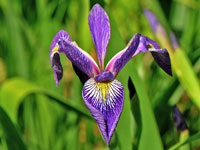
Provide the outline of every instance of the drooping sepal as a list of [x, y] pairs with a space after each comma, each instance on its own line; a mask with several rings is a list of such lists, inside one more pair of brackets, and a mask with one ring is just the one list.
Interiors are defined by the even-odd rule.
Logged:
[[124, 98], [124, 90], [123, 86], [119, 81], [115, 80], [114, 80], [110, 82], [96, 82], [93, 77], [92, 79], [91, 77], [84, 85], [82, 93], [83, 99], [86, 105], [97, 122], [103, 136], [108, 146], [119, 119], [120, 115], [122, 111]]

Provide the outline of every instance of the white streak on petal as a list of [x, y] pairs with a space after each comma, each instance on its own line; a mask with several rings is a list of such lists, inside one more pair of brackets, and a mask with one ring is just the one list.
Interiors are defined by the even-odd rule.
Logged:
[[97, 82], [92, 78], [91, 78], [84, 84], [82, 95], [85, 102], [85, 103], [96, 120], [103, 135], [108, 145], [118, 121], [122, 110], [124, 97], [124, 90], [123, 86], [119, 81], [115, 80], [114, 80], [110, 82]]

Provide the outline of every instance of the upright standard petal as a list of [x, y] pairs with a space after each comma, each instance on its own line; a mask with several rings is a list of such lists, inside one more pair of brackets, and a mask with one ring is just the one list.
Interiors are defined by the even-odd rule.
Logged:
[[120, 115], [122, 111], [124, 98], [124, 90], [123, 86], [119, 81], [115, 80], [114, 80], [110, 82], [96, 82], [93, 77], [92, 79], [91, 77], [85, 84], [83, 88], [82, 95], [83, 98], [86, 105], [89, 109], [94, 118], [95, 118], [107, 144], [108, 145], [113, 134], [119, 119]]
[[59, 55], [59, 53], [64, 53], [76, 68], [76, 73], [77, 71], [77, 70], [82, 72], [88, 77], [92, 77], [97, 74], [99, 74], [99, 69], [97, 65], [90, 55], [78, 47], [76, 43], [71, 41], [71, 39], [66, 31], [61, 30], [61, 31], [57, 33], [52, 42], [50, 49], [50, 62], [51, 62], [54, 73], [54, 75], [56, 82], [57, 87], [58, 85], [58, 84], [62, 77], [62, 66], [60, 62]]
[[[154, 59], [157, 63], [164, 71], [170, 75], [172, 75], [171, 68], [170, 58], [168, 53], [166, 49], [160, 49], [160, 46], [154, 41], [150, 39], [149, 38], [139, 34], [136, 34], [131, 40], [125, 49], [121, 51], [117, 54], [111, 59], [106, 67], [105, 71], [111, 71], [116, 76], [118, 73], [127, 62], [128, 60], [136, 55], [141, 52], [145, 52], [149, 51], [151, 52]], [[129, 56], [125, 59], [124, 59], [125, 57], [123, 56]], [[133, 46], [137, 44], [134, 43], [138, 43], [137, 46]]]
[[100, 69], [103, 70], [104, 66], [104, 60], [106, 53], [107, 47], [110, 37], [110, 24], [109, 19], [106, 13], [102, 7], [98, 4], [94, 5], [90, 12], [88, 19], [89, 19], [89, 24], [90, 30], [92, 37], [93, 40], [97, 51], [98, 60], [99, 60]]

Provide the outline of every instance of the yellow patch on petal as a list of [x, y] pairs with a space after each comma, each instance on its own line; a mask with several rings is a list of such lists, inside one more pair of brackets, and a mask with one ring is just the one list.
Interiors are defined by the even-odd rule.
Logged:
[[99, 88], [103, 98], [104, 103], [106, 103], [106, 95], [108, 94], [109, 90], [109, 88], [111, 84], [110, 82], [106, 83], [101, 82], [97, 82], [96, 84]]
[[55, 46], [52, 51], [53, 52], [58, 52], [59, 48], [59, 46]]

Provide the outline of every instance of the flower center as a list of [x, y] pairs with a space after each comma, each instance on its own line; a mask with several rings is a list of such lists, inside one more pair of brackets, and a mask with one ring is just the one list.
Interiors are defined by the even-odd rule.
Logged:
[[115, 78], [115, 77], [112, 72], [107, 72], [101, 71], [99, 75], [95, 76], [94, 78], [97, 83], [100, 82], [105, 82], [105, 83], [113, 81]]
[[105, 82], [97, 82], [96, 84], [99, 88], [99, 90], [102, 96], [104, 103], [106, 103], [106, 97], [109, 91], [109, 88], [111, 84], [111, 82], [103, 83]]

